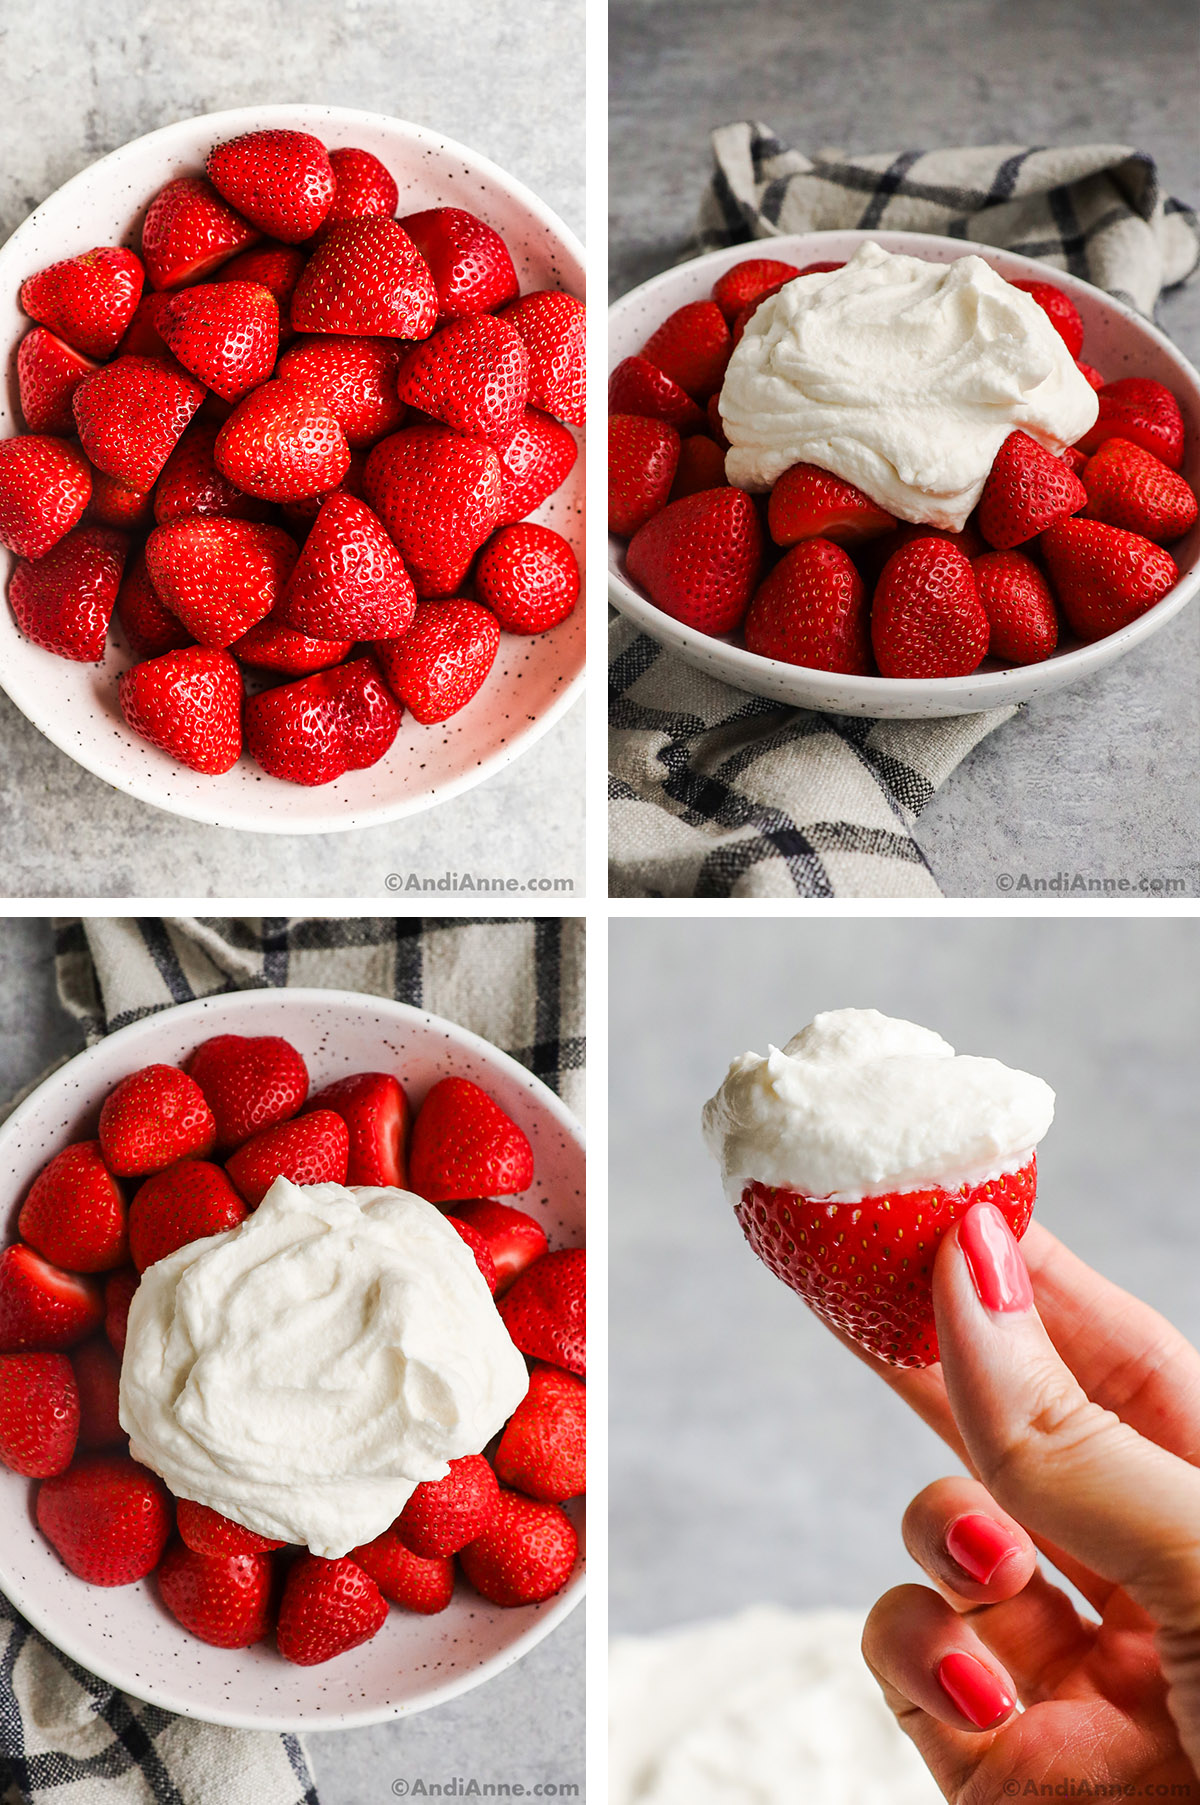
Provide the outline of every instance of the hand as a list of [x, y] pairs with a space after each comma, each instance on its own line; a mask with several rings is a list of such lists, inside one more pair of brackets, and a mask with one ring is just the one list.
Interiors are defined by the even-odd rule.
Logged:
[[[898, 1719], [953, 1805], [999, 1805], [1007, 1798], [1131, 1797], [1200, 1801], [1200, 1469], [1200, 1356], [1161, 1316], [1093, 1272], [1036, 1223], [1018, 1247], [1000, 1213], [986, 1204], [972, 1209], [940, 1247], [933, 1276], [941, 1365], [913, 1372], [871, 1364], [963, 1458], [974, 1476], [937, 1481], [916, 1498], [903, 1519], [906, 1546], [939, 1590], [904, 1585], [883, 1596], [867, 1620], [863, 1653]], [[1100, 1620], [1085, 1618], [1036, 1564], [1038, 1549], [1082, 1592]]]

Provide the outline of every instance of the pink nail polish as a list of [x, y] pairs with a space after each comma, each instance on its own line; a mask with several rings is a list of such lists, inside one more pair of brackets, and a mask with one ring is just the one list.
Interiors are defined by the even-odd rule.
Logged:
[[943, 1657], [937, 1668], [939, 1683], [955, 1708], [979, 1729], [989, 1728], [1011, 1712], [1016, 1700], [990, 1670], [972, 1656], [955, 1650]]
[[1034, 1301], [1027, 1269], [1015, 1239], [1002, 1213], [991, 1203], [978, 1203], [969, 1210], [958, 1225], [958, 1237], [978, 1295], [986, 1308], [999, 1313], [1029, 1311]]
[[995, 1520], [983, 1515], [971, 1513], [960, 1517], [950, 1524], [946, 1533], [946, 1546], [953, 1560], [975, 1583], [984, 1584], [990, 1580], [1003, 1560], [1017, 1545], [1007, 1530]]

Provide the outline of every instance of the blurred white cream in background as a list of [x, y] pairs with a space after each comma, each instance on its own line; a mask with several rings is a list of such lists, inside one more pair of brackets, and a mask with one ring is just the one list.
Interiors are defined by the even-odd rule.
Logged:
[[794, 1612], [772, 1604], [649, 1637], [616, 1637], [612, 1644], [610, 1674], [610, 1805], [940, 1805], [941, 1793], [888, 1709], [861, 1655], [862, 1618], [849, 1611]]

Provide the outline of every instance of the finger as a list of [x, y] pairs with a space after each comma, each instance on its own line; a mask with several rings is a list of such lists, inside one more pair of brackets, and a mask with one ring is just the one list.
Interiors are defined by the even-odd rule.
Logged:
[[1200, 1609], [1200, 1471], [1171, 1455], [1091, 1400], [1059, 1357], [1037, 1315], [1027, 1270], [1004, 1216], [989, 1203], [969, 1210], [942, 1243], [934, 1267], [934, 1298], [946, 1393], [977, 1473], [995, 1500], [1028, 1527], [1130, 1594], [1158, 1623], [1168, 1626], [1192, 1623]]
[[957, 1476], [933, 1481], [910, 1503], [902, 1521], [902, 1534], [907, 1550], [934, 1582], [969, 1605], [991, 1604], [1018, 1594], [1027, 1584], [1036, 1566], [1036, 1550], [1027, 1532], [995, 1503], [977, 1479]]

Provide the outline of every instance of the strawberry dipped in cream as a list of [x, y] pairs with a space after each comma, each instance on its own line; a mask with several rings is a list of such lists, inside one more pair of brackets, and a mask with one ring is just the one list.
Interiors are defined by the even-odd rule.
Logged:
[[922, 1367], [938, 1359], [931, 1290], [933, 1260], [943, 1234], [975, 1203], [989, 1201], [1001, 1210], [1018, 1239], [1028, 1226], [1036, 1193], [1036, 1149], [1053, 1119], [1054, 1093], [1041, 1079], [988, 1058], [961, 1055], [931, 1030], [866, 1009], [823, 1012], [782, 1048], [735, 1058], [720, 1089], [704, 1108], [703, 1130], [747, 1240], [765, 1264], [829, 1323], [890, 1364]]

